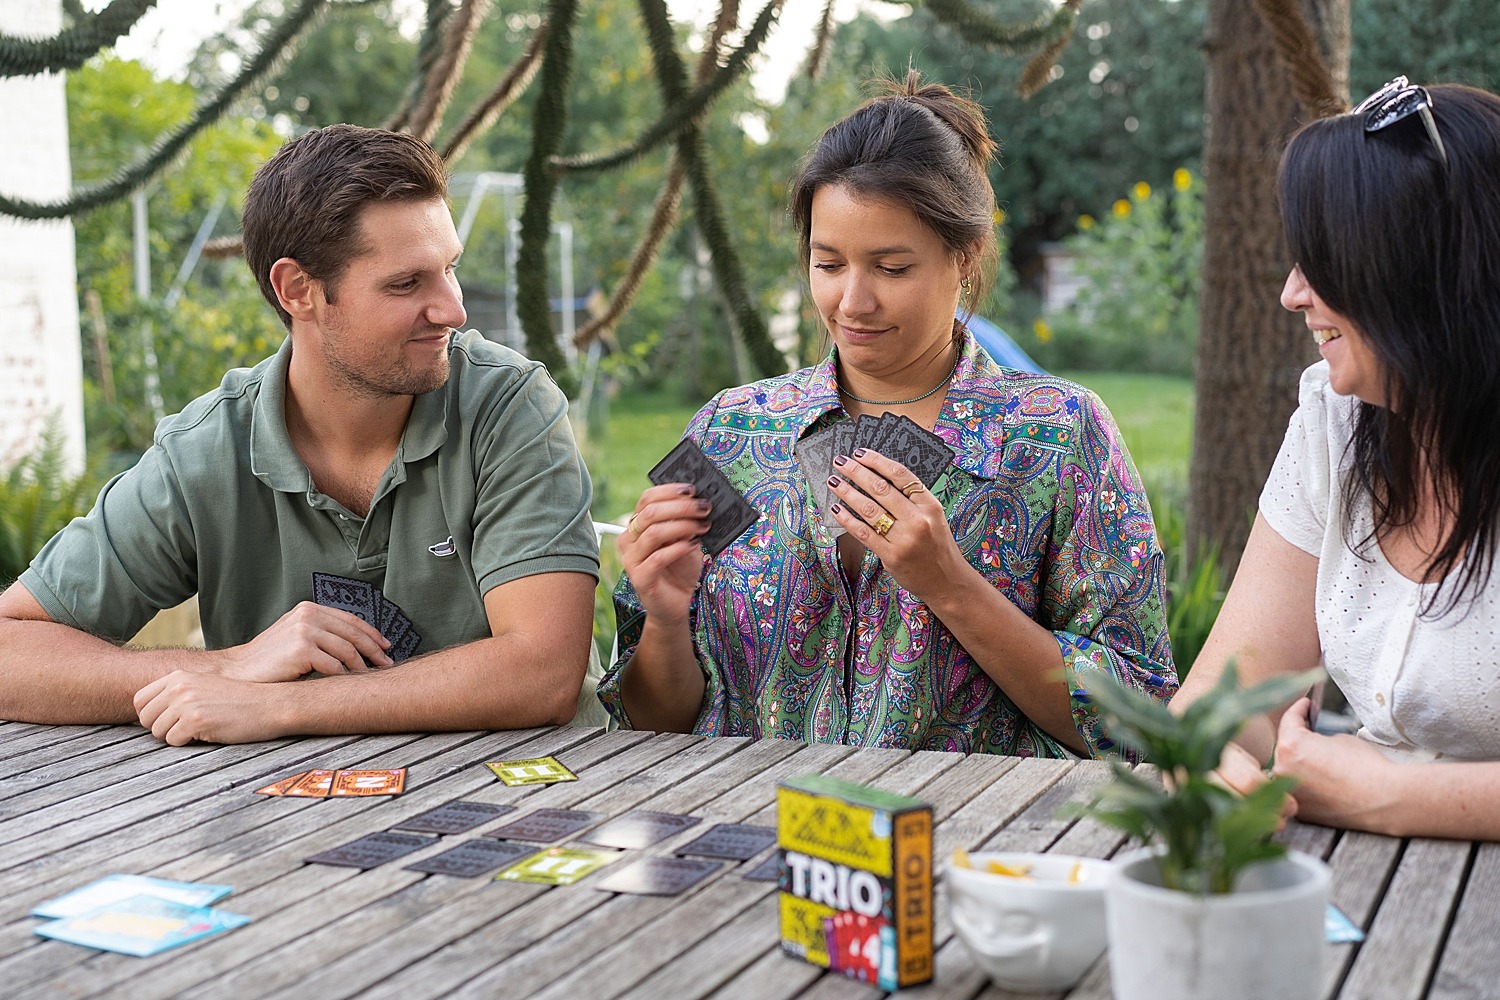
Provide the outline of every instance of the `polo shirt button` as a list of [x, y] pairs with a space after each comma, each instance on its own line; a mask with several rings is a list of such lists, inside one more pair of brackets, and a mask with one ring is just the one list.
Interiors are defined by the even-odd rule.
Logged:
[[341, 520], [346, 520], [347, 522], [348, 518], [347, 515], [341, 514], [339, 516]]

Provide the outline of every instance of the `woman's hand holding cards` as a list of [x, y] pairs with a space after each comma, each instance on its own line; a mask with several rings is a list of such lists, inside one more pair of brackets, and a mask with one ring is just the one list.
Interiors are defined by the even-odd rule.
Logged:
[[649, 487], [640, 497], [626, 531], [617, 537], [617, 546], [625, 571], [634, 587], [647, 614], [648, 623], [669, 628], [685, 626], [691, 602], [702, 575], [705, 560], [698, 540], [709, 530], [710, 503], [696, 496], [692, 486], [680, 482]]
[[941, 588], [954, 586], [975, 573], [960, 553], [941, 504], [908, 468], [871, 449], [856, 448], [852, 455], [834, 457], [834, 474], [829, 480], [831, 511], [840, 525], [879, 557], [894, 579], [906, 590], [930, 606]]

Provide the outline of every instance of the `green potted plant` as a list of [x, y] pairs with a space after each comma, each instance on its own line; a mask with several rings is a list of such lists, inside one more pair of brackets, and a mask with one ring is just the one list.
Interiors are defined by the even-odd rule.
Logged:
[[1077, 811], [1123, 831], [1148, 846], [1121, 858], [1106, 893], [1111, 978], [1117, 1000], [1176, 1000], [1212, 996], [1220, 1000], [1317, 997], [1321, 987], [1329, 871], [1321, 861], [1287, 849], [1272, 838], [1281, 824], [1281, 806], [1294, 781], [1273, 777], [1246, 796], [1235, 794], [1213, 780], [1213, 773], [1225, 748], [1247, 719], [1298, 698], [1323, 675], [1320, 670], [1273, 678], [1249, 688], [1241, 688], [1232, 662], [1213, 689], [1179, 714], [1104, 677], [1088, 689], [1113, 735], [1160, 769], [1162, 782], [1117, 763], [1114, 778]]

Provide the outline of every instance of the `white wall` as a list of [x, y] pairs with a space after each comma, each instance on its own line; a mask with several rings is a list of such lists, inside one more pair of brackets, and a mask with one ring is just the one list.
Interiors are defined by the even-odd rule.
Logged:
[[[0, 215], [0, 469], [32, 450], [50, 415], [58, 414], [72, 468], [81, 468], [84, 449], [81, 357], [73, 227], [70, 221], [27, 222]], [[0, 133], [5, 145], [0, 157], [0, 191], [13, 197], [60, 201], [71, 189], [64, 82], [60, 73], [23, 78], [0, 78]], [[0, 0], [0, 32], [25, 37], [47, 37], [58, 33], [62, 23], [60, 0]]]

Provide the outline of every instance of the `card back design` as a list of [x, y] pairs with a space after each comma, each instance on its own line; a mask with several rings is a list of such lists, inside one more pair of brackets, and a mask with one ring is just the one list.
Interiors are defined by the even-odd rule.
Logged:
[[329, 865], [367, 869], [379, 866], [437, 842], [439, 838], [384, 831], [370, 834], [340, 846], [307, 858], [306, 862]]
[[152, 896], [186, 906], [205, 906], [229, 894], [233, 890], [230, 885], [185, 882], [128, 874], [116, 874], [106, 876], [63, 895], [38, 905], [30, 911], [33, 916], [55, 919], [77, 916], [137, 896]]
[[250, 922], [250, 917], [200, 906], [191, 906], [154, 896], [144, 895], [131, 897], [79, 915], [46, 923], [35, 928], [36, 935], [90, 947], [138, 956], [148, 956], [207, 936], [238, 927]]
[[462, 843], [448, 850], [405, 866], [408, 870], [461, 877], [475, 877], [514, 863], [537, 852], [535, 847], [510, 842], [479, 838]]
[[488, 837], [544, 843], [552, 843], [593, 825], [603, 819], [605, 814], [591, 811], [555, 809], [538, 809], [530, 814], [487, 831], [484, 835]]
[[718, 824], [691, 842], [677, 849], [676, 854], [736, 860], [747, 860], [777, 841], [777, 832], [774, 828], [740, 824]]
[[710, 502], [709, 531], [698, 540], [709, 556], [716, 556], [759, 520], [760, 514], [739, 493], [724, 474], [691, 439], [685, 438], [649, 471], [649, 477], [654, 484], [683, 482], [693, 484], [697, 496]]
[[313, 577], [314, 600], [317, 604], [346, 611], [355, 615], [373, 626], [377, 626], [375, 588], [367, 582], [326, 573], [314, 572]]
[[720, 862], [692, 860], [678, 857], [654, 856], [640, 859], [632, 864], [611, 874], [595, 886], [597, 890], [621, 893], [666, 896], [677, 895], [723, 868]]
[[490, 820], [514, 811], [514, 806], [483, 802], [459, 800], [447, 803], [412, 817], [396, 825], [391, 829], [423, 833], [454, 834], [466, 832]]

